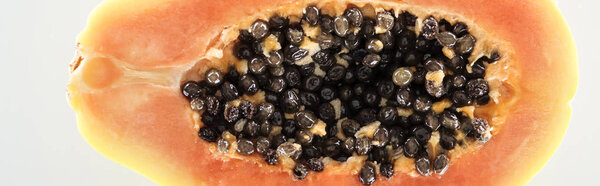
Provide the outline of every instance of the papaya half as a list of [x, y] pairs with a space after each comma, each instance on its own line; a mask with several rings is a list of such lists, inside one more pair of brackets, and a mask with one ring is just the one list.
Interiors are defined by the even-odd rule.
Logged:
[[76, 114], [79, 131], [87, 142], [104, 156], [137, 172], [162, 185], [354, 185], [365, 184], [388, 185], [524, 185], [547, 163], [562, 140], [571, 114], [569, 102], [575, 93], [577, 81], [577, 59], [574, 42], [565, 22], [555, 4], [549, 0], [526, 1], [518, 0], [471, 1], [463, 0], [383, 0], [365, 1], [343, 0], [244, 0], [240, 1], [162, 0], [106, 0], [90, 14], [87, 25], [77, 38], [77, 53], [70, 66], [71, 74], [67, 88], [68, 100]]

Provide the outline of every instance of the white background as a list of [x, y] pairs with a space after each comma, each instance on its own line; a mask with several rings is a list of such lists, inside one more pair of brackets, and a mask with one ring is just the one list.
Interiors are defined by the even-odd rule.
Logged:
[[[68, 64], [75, 52], [75, 38], [78, 32], [83, 29], [88, 14], [101, 0], [1, 0], [0, 5], [0, 185], [122, 185], [126, 186], [139, 185], [154, 185], [151, 181], [138, 174], [107, 159], [88, 146], [77, 131], [74, 113], [66, 102], [65, 88], [68, 77]], [[564, 139], [554, 156], [536, 177], [531, 181], [530, 185], [600, 185], [598, 178], [600, 174], [600, 126], [599, 99], [593, 96], [599, 96], [600, 64], [599, 56], [600, 42], [599, 35], [600, 19], [600, 0], [556, 0], [559, 5], [571, 28], [576, 41], [579, 57], [579, 87], [572, 105], [574, 110], [571, 123]]]

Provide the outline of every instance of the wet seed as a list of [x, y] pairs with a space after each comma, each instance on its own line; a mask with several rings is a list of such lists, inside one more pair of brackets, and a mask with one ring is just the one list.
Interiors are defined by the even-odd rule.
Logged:
[[434, 172], [437, 174], [444, 174], [448, 167], [450, 159], [444, 154], [441, 154], [437, 156], [436, 157], [433, 164], [433, 166]]
[[304, 16], [304, 20], [311, 25], [314, 26], [318, 24], [320, 12], [318, 8], [314, 6], [309, 6], [305, 8]]
[[264, 59], [259, 57], [255, 57], [257, 58], [254, 58], [248, 62], [248, 70], [253, 74], [259, 75], [265, 73], [267, 69], [267, 65]]
[[344, 15], [347, 17], [348, 17], [349, 21], [352, 25], [353, 26], [357, 27], [361, 26], [361, 25], [363, 21], [363, 17], [362, 13], [358, 8], [354, 7], [347, 10], [346, 11]]
[[375, 169], [372, 165], [368, 164], [364, 164], [359, 173], [359, 179], [363, 185], [370, 185], [374, 183], [376, 176]]
[[424, 20], [423, 21], [423, 26], [422, 33], [424, 37], [428, 40], [433, 40], [439, 31], [438, 28], [438, 23], [435, 19], [434, 17], [429, 17]]
[[364, 57], [362, 62], [363, 64], [364, 65], [370, 68], [377, 66], [381, 60], [381, 57], [377, 54], [368, 54], [368, 55]]
[[386, 162], [383, 162], [380, 166], [380, 174], [385, 177], [387, 178], [391, 178], [393, 176], [394, 172], [394, 165], [390, 163]]
[[183, 87], [182, 88], [182, 92], [185, 97], [188, 98], [192, 99], [193, 98], [199, 98], [203, 93], [202, 88], [195, 82], [191, 81], [186, 83], [185, 83]]
[[413, 78], [413, 74], [411, 70], [409, 68], [405, 67], [400, 67], [402, 68], [399, 68], [394, 71], [392, 79], [394, 83], [395, 84], [401, 87], [403, 87], [408, 86], [411, 82]]
[[323, 80], [319, 77], [315, 75], [311, 75], [305, 79], [303, 83], [303, 88], [308, 91], [315, 91], [320, 88], [323, 83]]
[[356, 121], [351, 119], [347, 119], [343, 121], [342, 121], [341, 125], [342, 131], [346, 137], [350, 137], [355, 135], [355, 134], [360, 128], [360, 124]]
[[226, 103], [224, 111], [224, 117], [227, 122], [232, 123], [237, 121], [240, 117], [240, 112], [239, 108], [231, 104], [227, 103]]
[[322, 15], [320, 19], [320, 21], [321, 31], [325, 33], [330, 33], [334, 31], [335, 27], [334, 18], [331, 17], [327, 15]]
[[269, 68], [269, 72], [272, 76], [279, 77], [284, 75], [285, 71], [285, 67], [281, 66], [276, 66], [278, 67], [271, 67]]
[[344, 152], [348, 154], [352, 154], [354, 152], [355, 146], [355, 138], [350, 136], [348, 136], [342, 143], [341, 147]]
[[223, 82], [224, 76], [219, 70], [215, 69], [211, 69], [206, 72], [206, 81], [208, 85], [215, 87], [219, 85]]
[[415, 161], [415, 165], [417, 172], [424, 176], [429, 176], [431, 173], [431, 166], [430, 161], [425, 157], [421, 157], [423, 158], [420, 158]]
[[430, 110], [432, 105], [432, 102], [429, 96], [425, 96], [421, 95], [423, 96], [419, 96], [414, 100], [413, 107], [416, 110], [414, 111], [422, 112], [426, 112]]
[[296, 164], [293, 170], [294, 177], [299, 180], [304, 179], [308, 174], [308, 170], [306, 166], [304, 164], [300, 163], [296, 163]]
[[393, 28], [394, 24], [394, 16], [389, 12], [380, 12], [382, 13], [378, 13], [376, 17], [376, 22], [377, 26], [385, 31], [389, 31]]
[[455, 106], [459, 107], [466, 106], [472, 104], [472, 98], [468, 96], [464, 90], [458, 90], [460, 91], [455, 91], [452, 95], [452, 101]]
[[244, 133], [249, 136], [252, 137], [258, 136], [259, 134], [260, 129], [260, 125], [256, 122], [253, 120], [249, 120], [244, 127]]
[[459, 127], [459, 123], [457, 115], [453, 113], [448, 111], [444, 111], [442, 114], [441, 118], [441, 122], [444, 127], [450, 129], [454, 130], [458, 128]]
[[267, 149], [265, 153], [264, 152], [264, 157], [265, 163], [266, 161], [268, 165], [274, 165], [278, 164], [278, 155], [275, 150], [271, 149]]
[[468, 27], [465, 23], [459, 22], [455, 24], [452, 31], [457, 37], [461, 37], [467, 34], [468, 34]]
[[461, 55], [464, 55], [472, 52], [474, 46], [476, 41], [474, 37], [472, 35], [468, 34], [463, 36], [458, 39], [455, 48], [455, 52]]
[[319, 96], [316, 95], [316, 94], [309, 92], [301, 92], [300, 95], [300, 103], [306, 107], [315, 109], [319, 106], [320, 100]]
[[294, 48], [290, 48], [288, 52], [286, 57], [293, 62], [297, 61], [303, 58], [308, 55], [308, 51], [307, 50], [296, 47], [292, 47]]
[[247, 123], [247, 120], [245, 119], [241, 119], [237, 121], [234, 125], [233, 129], [235, 133], [239, 133], [243, 132]]
[[228, 141], [222, 138], [220, 138], [217, 143], [217, 149], [219, 152], [224, 154], [228, 152], [229, 148], [230, 145]]
[[447, 150], [452, 150], [455, 146], [456, 141], [455, 137], [447, 132], [443, 132], [441, 133], [440, 134], [440, 139], [439, 143], [441, 147]]
[[356, 144], [355, 149], [358, 155], [366, 155], [370, 152], [371, 148], [371, 140], [368, 138], [366, 137], [356, 138]]
[[430, 128], [433, 131], [437, 131], [440, 126], [439, 117], [435, 112], [431, 111], [430, 112], [429, 111], [425, 117], [425, 121], [424, 121], [426, 126]]
[[317, 122], [317, 118], [315, 114], [312, 112], [308, 110], [302, 110], [304, 111], [300, 111], [295, 114], [294, 117], [296, 121], [298, 126], [302, 128], [308, 129], [312, 128], [315, 123]]
[[255, 119], [258, 121], [265, 121], [269, 119], [273, 114], [275, 110], [275, 106], [273, 104], [269, 103], [263, 103], [265, 102], [258, 104], [258, 110], [256, 114], [255, 115]]
[[322, 172], [324, 168], [324, 165], [322, 161], [316, 158], [312, 158], [308, 160], [307, 163], [309, 169], [314, 171], [317, 172]]
[[242, 155], [250, 155], [254, 153], [255, 149], [254, 150], [254, 145], [252, 141], [245, 139], [238, 139], [237, 142], [237, 152]]
[[216, 97], [212, 96], [207, 96], [206, 99], [205, 104], [206, 108], [206, 112], [210, 113], [212, 115], [216, 115], [219, 113], [220, 109], [220, 102]]
[[404, 144], [403, 148], [405, 156], [412, 158], [415, 157], [419, 150], [420, 146], [420, 145], [416, 138], [412, 137], [409, 137]]
[[286, 83], [284, 79], [280, 77], [270, 78], [269, 81], [267, 88], [266, 86], [267, 90], [277, 93], [278, 93], [282, 92], [286, 87]]
[[194, 98], [190, 103], [191, 109], [195, 111], [199, 111], [204, 110], [205, 106], [205, 104], [204, 100], [203, 100], [199, 98]]
[[345, 37], [347, 34], [349, 30], [349, 22], [347, 18], [343, 16], [339, 17], [336, 17], [334, 20], [334, 26], [335, 24], [334, 30], [337, 35], [341, 37]]
[[366, 43], [365, 49], [366, 49], [370, 52], [374, 53], [381, 52], [383, 49], [384, 45], [382, 41], [378, 39], [376, 39], [372, 38], [374, 39], [369, 39]]
[[295, 136], [296, 142], [297, 142], [303, 145], [309, 144], [311, 143], [313, 138], [313, 134], [310, 131], [306, 130], [297, 130]]
[[270, 29], [275, 29], [279, 30], [285, 28], [289, 23], [289, 19], [287, 18], [282, 17], [277, 15], [270, 17], [269, 22]]
[[487, 82], [483, 79], [479, 78], [480, 79], [475, 79], [468, 81], [467, 85], [466, 86], [466, 90], [469, 96], [476, 98], [480, 97], [486, 94], [488, 94], [489, 90], [489, 86]]
[[296, 143], [289, 142], [285, 142], [278, 146], [277, 149], [278, 154], [283, 156], [291, 158], [295, 160], [297, 160], [300, 156], [302, 151], [301, 149], [301, 145]]
[[398, 113], [396, 108], [388, 106], [389, 107], [384, 107], [380, 109], [378, 115], [378, 119], [382, 124], [387, 125], [391, 125], [396, 123], [398, 117]]
[[209, 127], [201, 127], [198, 134], [200, 138], [208, 142], [216, 142], [218, 137], [218, 133], [215, 128]]
[[270, 148], [271, 145], [269, 139], [265, 137], [261, 136], [256, 141], [256, 151], [262, 154], [266, 154], [266, 153]]
[[456, 44], [457, 40], [456, 36], [453, 33], [449, 32], [445, 31], [447, 32], [442, 32], [438, 34], [437, 35], [437, 41], [443, 46], [452, 48]]
[[332, 81], [338, 81], [345, 77], [346, 72], [346, 68], [344, 66], [337, 64], [330, 68], [326, 75]]
[[372, 144], [378, 147], [382, 147], [386, 145], [389, 140], [388, 131], [386, 128], [382, 127], [379, 127], [375, 132], [373, 136], [373, 139]]
[[296, 27], [289, 27], [286, 33], [286, 37], [289, 43], [295, 45], [300, 45], [300, 44], [303, 40], [304, 32], [303, 34], [302, 28]]

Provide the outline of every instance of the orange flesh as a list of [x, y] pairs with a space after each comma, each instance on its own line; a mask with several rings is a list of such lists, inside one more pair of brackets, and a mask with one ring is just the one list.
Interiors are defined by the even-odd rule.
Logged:
[[[69, 100], [77, 115], [79, 129], [86, 140], [103, 155], [137, 171], [160, 184], [173, 185], [191, 185], [214, 184], [229, 185], [242, 183], [250, 185], [283, 184], [299, 185], [303, 184], [326, 185], [330, 183], [347, 185], [360, 184], [354, 172], [342, 174], [326, 167], [324, 172], [317, 174], [311, 173], [305, 180], [294, 181], [287, 172], [250, 161], [232, 159], [223, 161], [207, 148], [208, 144], [198, 138], [189, 104], [181, 95], [179, 89], [183, 72], [198, 63], [199, 70], [207, 66], [222, 65], [207, 59], [206, 54], [226, 25], [238, 24], [240, 18], [252, 17], [255, 13], [295, 2], [258, 0], [240, 1], [186, 1], [164, 0], [141, 1], [129, 0], [108, 0], [101, 5], [92, 13], [87, 27], [78, 38], [80, 52], [84, 59], [72, 75], [68, 88]], [[550, 157], [562, 139], [567, 126], [571, 110], [568, 104], [575, 91], [577, 76], [575, 47], [566, 24], [554, 4], [548, 0], [528, 2], [509, 0], [495, 2], [458, 0], [408, 0], [403, 3], [446, 11], [468, 18], [493, 36], [509, 43], [512, 48], [511, 58], [516, 75], [509, 77], [514, 82], [518, 82], [514, 103], [508, 110], [504, 124], [499, 132], [479, 150], [466, 154], [454, 161], [443, 176], [415, 177], [402, 173], [397, 173], [390, 179], [378, 177], [375, 185], [419, 184], [444, 185], [521, 185], [527, 183]], [[144, 75], [157, 75], [160, 79], [148, 77]], [[309, 2], [295, 3], [302, 7]]]

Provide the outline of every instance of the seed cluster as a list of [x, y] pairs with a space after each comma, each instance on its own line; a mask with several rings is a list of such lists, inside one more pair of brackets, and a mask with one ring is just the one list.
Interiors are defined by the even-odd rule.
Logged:
[[[304, 15], [300, 22], [291, 22], [288, 18], [276, 15], [267, 20], [257, 20], [246, 30], [241, 30], [233, 51], [236, 57], [247, 64], [247, 72], [238, 71], [232, 67], [225, 73], [213, 68], [207, 71], [204, 80], [199, 82], [189, 81], [182, 86], [182, 94], [189, 99], [191, 108], [200, 112], [204, 126], [198, 132], [199, 137], [209, 142], [216, 142], [219, 152], [226, 153], [233, 142], [237, 143], [236, 152], [241, 155], [261, 154], [268, 165], [277, 165], [282, 157], [291, 158], [297, 163], [292, 172], [296, 179], [304, 179], [310, 171], [321, 172], [326, 168], [322, 161], [323, 156], [342, 162], [354, 155], [367, 155], [367, 162], [359, 172], [359, 180], [364, 184], [373, 184], [377, 173], [388, 178], [394, 175], [394, 161], [402, 156], [415, 159], [415, 170], [422, 175], [443, 174], [448, 167], [450, 161], [446, 153], [465, 140], [485, 142], [490, 138], [490, 127], [485, 119], [479, 118], [470, 118], [457, 111], [460, 107], [486, 104], [490, 101], [488, 83], [484, 78], [487, 64], [497, 61], [500, 57], [497, 53], [479, 58], [471, 66], [467, 60], [474, 48], [477, 39], [469, 33], [467, 25], [460, 23], [451, 24], [445, 20], [428, 17], [423, 20], [419, 35], [414, 31], [417, 17], [408, 12], [402, 12], [396, 17], [393, 11], [378, 12], [375, 17], [369, 17], [356, 7], [349, 8], [340, 16], [324, 15], [318, 7], [310, 6], [304, 10]], [[430, 139], [434, 133], [439, 134], [439, 144], [442, 148], [438, 154], [432, 154]], [[242, 95], [251, 96], [264, 91], [264, 103], [241, 99]], [[433, 103], [447, 100], [452, 105], [439, 112], [433, 111]], [[306, 34], [304, 28], [319, 28], [317, 36]], [[457, 139], [458, 132], [464, 133], [468, 138]], [[309, 47], [312, 42], [319, 46], [316, 51]], [[469, 64], [472, 71], [466, 71]]]

